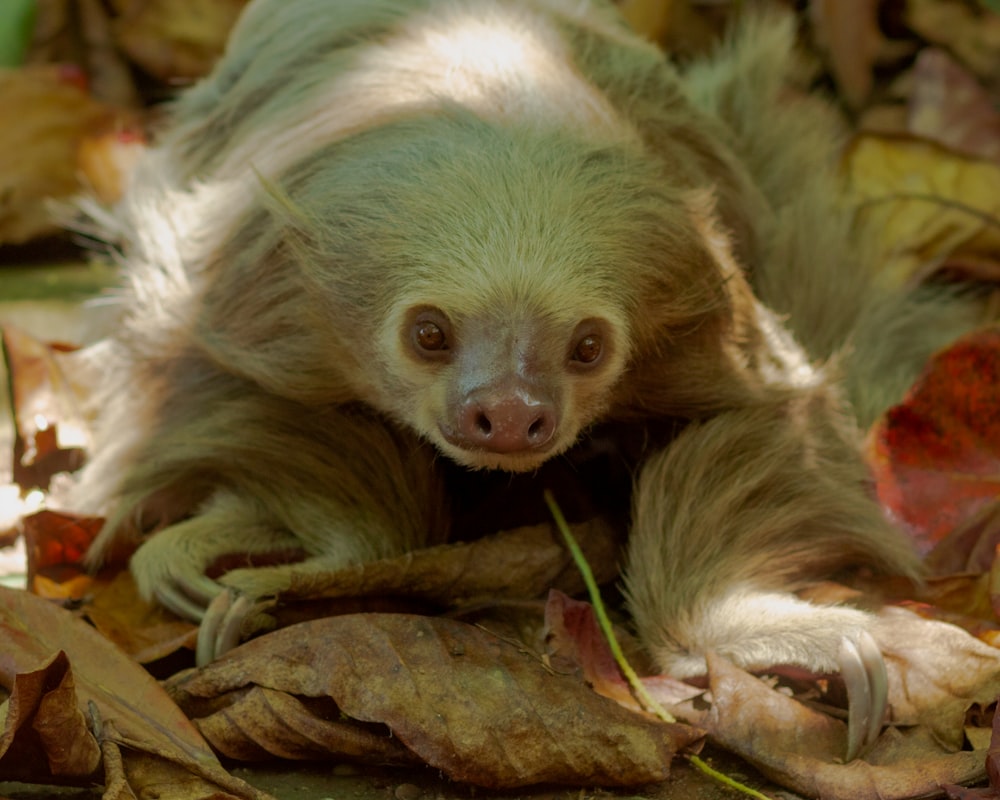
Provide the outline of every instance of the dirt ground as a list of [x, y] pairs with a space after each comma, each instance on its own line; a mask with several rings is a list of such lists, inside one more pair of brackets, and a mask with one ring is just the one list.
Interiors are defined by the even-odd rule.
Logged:
[[[542, 787], [499, 792], [449, 782], [430, 770], [423, 771], [359, 768], [343, 764], [277, 764], [242, 767], [230, 766], [234, 775], [282, 800], [640, 800], [736, 800], [745, 796], [716, 782], [679, 759], [673, 764], [671, 777], [663, 783], [627, 790], [618, 790]], [[100, 789], [84, 790], [0, 782], [0, 800], [100, 800]], [[728, 754], [710, 749], [702, 756], [714, 767], [778, 800], [795, 800], [796, 796], [770, 787], [753, 769]]]

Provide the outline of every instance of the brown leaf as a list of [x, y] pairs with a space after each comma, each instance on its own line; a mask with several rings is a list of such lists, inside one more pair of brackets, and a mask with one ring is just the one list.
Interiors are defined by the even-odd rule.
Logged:
[[[575, 600], [554, 589], [549, 596], [545, 611], [546, 649], [550, 665], [562, 672], [579, 667], [585, 681], [598, 693], [632, 710], [647, 713], [635, 698], [612, 653], [590, 603]], [[664, 675], [641, 678], [646, 691], [659, 703], [672, 713], [680, 713], [676, 706], [703, 695], [705, 690]], [[622, 640], [621, 632], [616, 631], [616, 639]]]
[[65, 653], [60, 651], [36, 669], [17, 674], [8, 685], [11, 692], [3, 731], [0, 735], [0, 777], [7, 780], [42, 781], [50, 778], [87, 780], [95, 777], [100, 761], [100, 746], [90, 731], [77, 698], [73, 673]]
[[68, 612], [26, 592], [0, 588], [0, 637], [5, 642], [0, 651], [0, 685], [13, 688], [17, 676], [34, 671], [59, 651], [65, 652], [73, 669], [78, 706], [81, 710], [93, 705], [101, 720], [112, 724], [119, 744], [166, 759], [240, 797], [263, 798], [267, 796], [231, 776], [223, 769], [198, 732], [150, 675], [88, 625]]
[[82, 608], [84, 616], [91, 621], [100, 633], [142, 665], [152, 662], [185, 648], [193, 651], [197, 636], [197, 626], [179, 618], [159, 605], [147, 602], [140, 597], [131, 573], [124, 569], [109, 582], [97, 581], [90, 588], [91, 601]]
[[816, 41], [825, 56], [841, 97], [848, 107], [856, 111], [862, 109], [872, 95], [875, 84], [875, 66], [896, 63], [912, 56], [919, 44], [913, 41], [888, 38], [883, 31], [880, 18], [889, 12], [880, 0], [809, 0], [809, 14]]
[[198, 728], [218, 752], [229, 758], [246, 761], [257, 761], [275, 757], [294, 760], [315, 759], [335, 757], [382, 765], [413, 766], [422, 763], [419, 758], [391, 735], [388, 727], [364, 725], [346, 718], [340, 719], [338, 711], [308, 698], [298, 698], [285, 692], [255, 686], [247, 691], [238, 690], [230, 697], [224, 696], [225, 707], [197, 719]]
[[358, 614], [302, 623], [253, 640], [206, 667], [172, 679], [168, 686], [183, 707], [195, 713], [204, 700], [253, 685], [300, 696], [332, 699], [346, 716], [365, 722], [386, 724], [403, 744], [430, 765], [459, 781], [497, 788], [546, 783], [621, 786], [648, 783], [666, 778], [673, 752], [699, 738], [697, 732], [685, 726], [664, 724], [632, 713], [597, 695], [574, 678], [549, 672], [535, 656], [483, 630], [447, 619], [388, 614]]
[[53, 198], [66, 198], [80, 190], [76, 167], [77, 148], [81, 139], [91, 131], [108, 126], [118, 112], [89, 96], [81, 86], [84, 76], [78, 68], [39, 65], [18, 70], [0, 71], [0, 104], [5, 118], [18, 123], [0, 126], [0, 243], [22, 243], [38, 236], [54, 233], [59, 228], [46, 203]]
[[830, 68], [842, 97], [850, 108], [857, 109], [864, 105], [871, 93], [874, 82], [874, 66], [884, 39], [878, 24], [878, 12], [879, 0], [813, 0], [810, 4], [810, 14], [820, 46], [826, 53], [830, 63]]
[[1000, 161], [1000, 112], [994, 106], [993, 97], [971, 74], [944, 51], [937, 48], [925, 48], [919, 54], [914, 66], [913, 87], [909, 103], [908, 128], [913, 134], [936, 141], [957, 152], [979, 158]]
[[[284, 603], [324, 599], [392, 596], [414, 598], [450, 606], [458, 606], [503, 598], [531, 598], [543, 596], [553, 586], [571, 594], [585, 588], [581, 577], [561, 537], [550, 523], [513, 529], [467, 542], [458, 542], [414, 551], [402, 556], [354, 566], [320, 575], [306, 573], [278, 598]], [[600, 583], [614, 579], [618, 573], [618, 541], [614, 531], [600, 519], [572, 526], [578, 542]]]
[[165, 81], [175, 82], [179, 79], [192, 79], [206, 74], [222, 52], [229, 32], [247, 0], [218, 0], [208, 3], [197, 0], [114, 0], [114, 6], [119, 13], [116, 23], [117, 42], [131, 59], [150, 74]]
[[961, 0], [907, 0], [905, 7], [905, 17], [908, 26], [925, 40], [946, 48], [983, 80], [997, 84], [1000, 73], [1000, 14], [988, 8], [986, 3], [968, 3]]
[[[719, 658], [709, 656], [710, 685], [714, 702], [706, 721], [711, 737], [746, 759], [772, 780], [808, 797], [821, 797], [825, 800], [890, 800], [937, 794], [941, 784], [971, 782], [984, 776], [983, 752], [943, 753], [940, 749], [928, 750], [933, 744], [918, 731], [915, 742], [907, 742], [908, 736], [890, 729], [882, 734], [875, 748], [883, 748], [884, 764], [857, 759], [846, 764], [836, 762], [846, 745], [846, 725], [768, 687], [765, 683]], [[874, 759], [877, 753], [870, 753], [867, 758]]]
[[962, 744], [967, 710], [974, 704], [988, 705], [1000, 695], [1000, 651], [983, 643], [956, 626], [938, 621], [924, 619], [902, 608], [888, 607], [881, 611], [873, 634], [883, 653], [889, 675], [889, 701], [892, 721], [902, 725], [922, 725], [928, 728], [943, 748], [957, 750]]
[[36, 488], [48, 489], [52, 476], [59, 472], [75, 470], [83, 463], [83, 449], [89, 437], [89, 427], [85, 408], [88, 392], [85, 387], [93, 385], [93, 377], [86, 369], [88, 356], [65, 345], [46, 344], [11, 326], [3, 326], [0, 330], [3, 351], [11, 387], [15, 434], [13, 479], [24, 490]]

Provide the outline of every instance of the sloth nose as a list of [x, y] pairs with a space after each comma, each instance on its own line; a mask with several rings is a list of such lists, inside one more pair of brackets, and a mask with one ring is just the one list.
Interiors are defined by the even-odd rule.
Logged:
[[498, 453], [513, 453], [521, 451], [542, 449], [551, 439], [556, 429], [556, 414], [551, 402], [517, 394], [512, 394], [490, 401], [470, 399], [465, 402], [460, 412], [458, 422], [460, 434], [470, 446]]

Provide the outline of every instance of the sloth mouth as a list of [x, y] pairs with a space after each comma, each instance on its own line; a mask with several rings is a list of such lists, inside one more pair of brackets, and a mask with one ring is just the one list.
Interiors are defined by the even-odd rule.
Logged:
[[496, 470], [514, 473], [530, 472], [538, 468], [548, 459], [562, 448], [557, 447], [555, 440], [551, 439], [539, 447], [527, 447], [516, 450], [497, 451], [489, 447], [464, 442], [461, 437], [451, 435], [445, 426], [439, 424], [438, 431], [441, 437], [434, 437], [439, 450], [458, 464], [473, 470]]

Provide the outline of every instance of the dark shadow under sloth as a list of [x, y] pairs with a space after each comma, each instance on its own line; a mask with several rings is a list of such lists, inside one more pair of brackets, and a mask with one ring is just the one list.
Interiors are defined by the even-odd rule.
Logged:
[[[836, 119], [822, 104], [788, 89], [792, 21], [774, 16], [748, 22], [717, 55], [680, 73], [654, 48], [629, 32], [610, 3], [571, 0], [253, 0], [217, 69], [176, 103], [172, 123], [140, 167], [118, 217], [127, 234], [121, 327], [108, 344], [107, 389], [93, 453], [77, 492], [77, 506], [109, 515], [89, 558], [96, 563], [119, 540], [142, 540], [130, 564], [142, 593], [196, 620], [225, 586], [255, 598], [281, 590], [293, 572], [327, 570], [447, 540], [482, 483], [511, 472], [541, 496], [543, 467], [567, 462], [597, 429], [645, 444], [625, 453], [612, 481], [632, 492], [624, 585], [637, 632], [660, 668], [682, 677], [702, 673], [709, 649], [751, 669], [781, 663], [836, 670], [842, 641], [862, 636], [872, 617], [853, 607], [805, 603], [794, 591], [855, 566], [912, 575], [918, 560], [871, 499], [857, 429], [898, 396], [931, 348], [972, 322], [964, 304], [887, 292], [878, 285], [859, 230], [836, 196]], [[303, 563], [230, 571], [215, 582], [203, 574], [218, 555], [305, 550]]]

